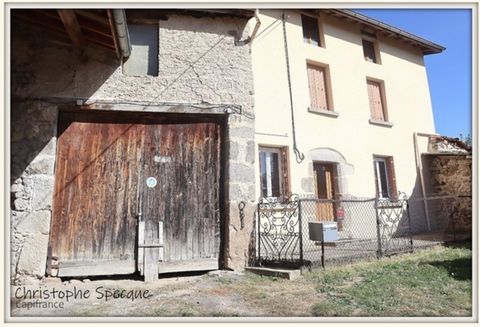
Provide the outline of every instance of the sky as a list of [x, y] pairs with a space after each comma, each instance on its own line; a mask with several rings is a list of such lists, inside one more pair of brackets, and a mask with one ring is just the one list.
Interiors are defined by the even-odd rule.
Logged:
[[425, 62], [429, 84], [435, 123], [436, 132], [444, 136], [458, 137], [462, 133], [464, 137], [471, 132], [471, 112], [472, 108], [471, 93], [471, 77], [472, 73], [471, 62], [471, 10], [467, 9], [360, 9], [355, 11], [365, 15], [409, 32], [438, 44], [447, 48], [442, 53], [425, 56]]

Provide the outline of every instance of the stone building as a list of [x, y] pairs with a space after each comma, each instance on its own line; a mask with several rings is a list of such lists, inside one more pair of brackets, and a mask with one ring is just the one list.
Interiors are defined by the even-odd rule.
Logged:
[[[80, 9], [76, 10], [30, 9], [11, 9], [11, 215], [11, 280], [21, 281], [30, 276], [39, 278], [48, 273], [59, 276], [132, 273], [138, 269], [147, 275], [152, 271], [172, 271], [225, 268], [236, 269], [245, 265], [252, 220], [240, 221], [238, 202], [245, 201], [244, 216], [253, 216], [254, 186], [254, 135], [253, 88], [248, 21], [255, 12], [251, 10], [141, 10]], [[173, 202], [161, 212], [152, 212], [150, 201], [157, 196], [165, 201], [174, 197], [180, 204], [197, 203], [189, 214], [192, 221], [174, 219], [184, 209]], [[154, 148], [158, 137], [171, 140], [170, 147]], [[173, 264], [168, 268], [157, 267], [162, 257]], [[137, 242], [146, 246], [137, 251]], [[184, 234], [179, 229], [189, 223]], [[143, 164], [132, 167], [137, 160]]]

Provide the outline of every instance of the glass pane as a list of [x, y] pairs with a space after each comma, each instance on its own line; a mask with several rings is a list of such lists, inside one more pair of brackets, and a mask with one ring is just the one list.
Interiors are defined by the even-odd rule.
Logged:
[[272, 187], [271, 192], [271, 196], [274, 197], [280, 197], [280, 193], [279, 166], [279, 157], [277, 153], [270, 153], [271, 157], [271, 187]]
[[380, 195], [385, 198], [389, 197], [388, 190], [387, 173], [385, 163], [384, 161], [379, 161], [377, 162], [378, 166], [379, 169], [378, 169], [380, 176], [378, 176], [378, 177], [380, 181], [381, 190], [379, 190]]
[[272, 152], [265, 150], [260, 152], [260, 164], [261, 192], [262, 197], [280, 197], [281, 195], [280, 163], [280, 154], [276, 152]]
[[364, 56], [366, 60], [372, 62], [376, 63], [376, 56], [375, 52], [374, 43], [370, 41], [366, 40], [362, 40]]
[[267, 197], [267, 183], [266, 164], [266, 152], [261, 151], [260, 154], [261, 175], [261, 196], [263, 197]]
[[320, 39], [318, 25], [318, 20], [315, 18], [303, 15], [302, 16], [302, 25], [304, 40], [304, 42], [313, 44], [319, 46], [320, 46]]

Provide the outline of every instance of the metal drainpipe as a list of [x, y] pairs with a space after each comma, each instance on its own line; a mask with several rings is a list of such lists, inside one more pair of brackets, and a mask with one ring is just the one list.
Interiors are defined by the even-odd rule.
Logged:
[[124, 9], [112, 9], [112, 14], [114, 22], [114, 26], [117, 36], [118, 43], [121, 57], [126, 58], [130, 57], [131, 51], [131, 46], [128, 31], [125, 13]]
[[292, 127], [293, 151], [294, 151], [297, 163], [301, 163], [305, 158], [304, 154], [300, 152], [301, 151], [297, 148], [296, 139], [294, 113], [293, 99], [291, 82], [290, 69], [288, 52], [288, 48], [286, 28], [286, 20], [285, 11], [283, 11], [282, 20], [283, 24], [284, 44], [285, 57], [286, 59], [287, 76], [289, 92], [290, 104], [291, 113]]
[[254, 17], [256, 21], [256, 23], [253, 30], [251, 35], [244, 40], [241, 40], [235, 41], [235, 45], [239, 46], [248, 44], [249, 43], [253, 41], [260, 27], [261, 23], [260, 19], [258, 15], [259, 13], [259, 9], [256, 9], [254, 15]]
[[423, 166], [421, 158], [419, 153], [418, 140], [418, 136], [426, 137], [437, 136], [438, 136], [438, 134], [434, 134], [420, 133], [414, 132], [413, 136], [414, 138], [415, 160], [416, 160], [417, 172], [420, 178], [421, 188], [424, 206], [426, 217], [428, 231], [431, 231], [430, 220], [428, 208], [428, 202], [426, 198], [426, 192], [424, 179], [423, 174]]

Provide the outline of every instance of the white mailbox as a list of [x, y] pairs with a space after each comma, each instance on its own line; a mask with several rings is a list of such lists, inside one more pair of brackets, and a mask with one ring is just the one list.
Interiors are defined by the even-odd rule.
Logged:
[[327, 221], [322, 221], [318, 222], [309, 222], [309, 236], [310, 240], [315, 241], [333, 242], [339, 239], [338, 231], [337, 222]]

